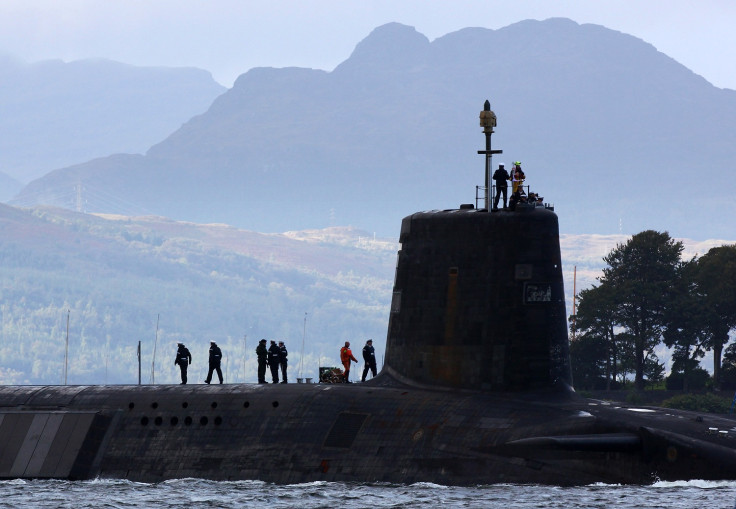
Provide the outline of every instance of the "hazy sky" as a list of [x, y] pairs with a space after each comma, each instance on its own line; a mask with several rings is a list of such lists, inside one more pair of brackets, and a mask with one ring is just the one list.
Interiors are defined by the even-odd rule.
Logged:
[[356, 44], [378, 26], [393, 21], [413, 26], [431, 40], [464, 27], [500, 28], [521, 20], [566, 17], [580, 23], [595, 23], [639, 37], [720, 87], [736, 89], [736, 59], [731, 52], [736, 46], [736, 0], [313, 0], [0, 0], [0, 53], [7, 53], [30, 62], [53, 58], [67, 61], [93, 57], [107, 58], [136, 65], [193, 66], [209, 70], [220, 83], [229, 87], [238, 75], [255, 66], [298, 66], [331, 70], [350, 55]]

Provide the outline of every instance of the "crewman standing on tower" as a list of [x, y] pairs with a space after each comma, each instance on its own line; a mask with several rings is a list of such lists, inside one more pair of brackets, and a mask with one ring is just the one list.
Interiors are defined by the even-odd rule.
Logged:
[[345, 346], [340, 349], [340, 355], [341, 361], [344, 367], [344, 378], [346, 383], [350, 383], [349, 380], [349, 376], [351, 361], [358, 363], [358, 361], [353, 355], [350, 349], [350, 342], [346, 340]]
[[503, 194], [503, 210], [507, 209], [507, 195], [508, 185], [507, 181], [511, 178], [505, 168], [502, 162], [494, 173], [492, 178], [495, 181], [496, 191], [494, 199], [493, 211], [498, 210], [499, 199]]

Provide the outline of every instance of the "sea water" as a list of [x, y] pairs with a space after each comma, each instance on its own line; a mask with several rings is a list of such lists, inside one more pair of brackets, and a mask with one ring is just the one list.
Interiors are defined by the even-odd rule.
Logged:
[[234, 508], [245, 507], [310, 509], [315, 508], [432, 508], [443, 507], [484, 508], [596, 508], [687, 509], [734, 508], [736, 500], [736, 482], [691, 481], [683, 482], [660, 482], [647, 486], [627, 486], [600, 484], [578, 487], [562, 487], [531, 485], [505, 484], [470, 487], [452, 487], [426, 483], [408, 485], [318, 482], [292, 485], [277, 485], [256, 481], [218, 482], [198, 479], [180, 479], [157, 483], [137, 483], [121, 480], [66, 481], [46, 480], [20, 480], [0, 481], [0, 508], [192, 508]]

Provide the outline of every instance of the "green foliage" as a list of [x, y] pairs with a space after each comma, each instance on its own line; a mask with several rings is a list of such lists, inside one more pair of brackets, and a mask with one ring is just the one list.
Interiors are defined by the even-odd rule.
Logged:
[[675, 241], [666, 233], [648, 230], [635, 235], [625, 244], [619, 245], [603, 259], [609, 266], [603, 269], [602, 285], [610, 285], [615, 303], [614, 313], [617, 324], [627, 330], [633, 337], [635, 368], [635, 383], [638, 390], [644, 390], [644, 373], [646, 356], [660, 343], [665, 323], [664, 317], [670, 296], [673, 282], [677, 276], [683, 244]]
[[702, 367], [696, 366], [686, 372], [682, 371], [677, 372], [673, 369], [671, 373], [666, 379], [666, 390], [682, 390], [695, 391], [702, 390], [706, 388], [711, 378], [709, 373], [704, 369]]
[[[722, 379], [724, 387], [736, 387], [736, 360], [729, 360], [720, 374], [721, 354], [729, 339], [729, 333], [736, 325], [736, 246], [723, 246], [712, 249], [700, 259], [680, 260], [683, 244], [670, 238], [668, 234], [648, 230], [635, 235], [627, 242], [619, 245], [603, 258], [607, 264], [599, 285], [580, 292], [580, 301], [572, 332], [581, 339], [596, 338], [597, 346], [584, 348], [582, 343], [570, 351], [574, 369], [584, 387], [600, 385], [601, 366], [606, 365], [606, 380], [624, 379], [627, 373], [634, 372], [636, 389], [643, 390], [645, 385], [659, 384], [663, 380], [664, 368], [657, 360], [654, 351], [662, 342], [672, 349], [673, 367], [671, 376], [667, 380], [667, 387], [691, 389], [706, 387], [711, 381], [706, 371], [699, 367], [699, 361], [709, 349], [713, 351], [715, 388]], [[585, 367], [575, 367], [575, 362], [584, 363]]]
[[720, 375], [721, 389], [730, 390], [736, 390], [736, 343], [731, 343], [726, 349], [723, 358], [723, 363]]
[[644, 366], [644, 376], [646, 381], [646, 385], [651, 388], [659, 384], [664, 380], [665, 366], [658, 361], [657, 357], [654, 353], [650, 353], [645, 359]]
[[570, 343], [570, 355], [572, 370], [573, 382], [576, 389], [601, 390], [606, 388], [605, 354], [606, 344], [603, 338], [593, 335], [585, 335], [578, 338]]
[[697, 284], [698, 296], [703, 304], [704, 310], [700, 318], [704, 331], [704, 347], [714, 351], [714, 378], [717, 386], [720, 382], [721, 376], [720, 372], [721, 352], [729, 340], [729, 331], [736, 326], [736, 245], [713, 248], [698, 260], [695, 277]]
[[725, 398], [720, 397], [710, 393], [704, 394], [685, 394], [676, 396], [668, 399], [662, 402], [661, 406], [667, 408], [713, 413], [727, 413], [730, 408], [731, 401]]
[[656, 383], [663, 379], [664, 367], [657, 361], [654, 351], [661, 341], [667, 326], [668, 311], [673, 301], [673, 289], [678, 278], [682, 264], [680, 260], [683, 244], [670, 238], [668, 234], [650, 230], [634, 235], [626, 244], [620, 244], [603, 259], [608, 265], [603, 271], [600, 285], [581, 292], [576, 324], [583, 337], [593, 334], [604, 343], [598, 349], [598, 364], [604, 362], [607, 367], [606, 379], [613, 382], [617, 377], [624, 378], [629, 371], [635, 373], [635, 383], [637, 390], [644, 390], [645, 381]]

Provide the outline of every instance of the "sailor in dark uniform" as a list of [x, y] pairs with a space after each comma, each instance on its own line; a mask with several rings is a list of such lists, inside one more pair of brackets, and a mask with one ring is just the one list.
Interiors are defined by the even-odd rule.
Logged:
[[280, 357], [280, 363], [282, 379], [281, 383], [287, 383], [287, 369], [288, 363], [287, 358], [288, 354], [287, 350], [283, 341], [279, 341]]
[[278, 346], [275, 341], [276, 340], [271, 340], [270, 346], [268, 350], [268, 362], [272, 376], [272, 383], [279, 383], [280, 350]]
[[372, 377], [375, 377], [377, 373], [377, 369], [375, 356], [375, 352], [374, 348], [372, 344], [372, 339], [368, 339], [362, 351], [363, 358], [365, 363], [363, 372], [362, 377], [362, 382], [365, 382], [368, 371], [370, 369], [372, 373]]
[[213, 371], [216, 371], [221, 385], [223, 382], [223, 377], [221, 369], [221, 362], [222, 354], [221, 350], [217, 345], [215, 341], [211, 341], [211, 345], [209, 351], [209, 368], [207, 378], [205, 379], [205, 383], [209, 384], [212, 379]]
[[263, 384], [268, 383], [265, 379], [266, 367], [268, 363], [268, 351], [266, 347], [266, 339], [261, 339], [256, 349], [256, 353], [258, 361], [258, 382]]
[[190, 352], [183, 343], [178, 343], [178, 348], [175, 360], [175, 365], [179, 365], [181, 373], [181, 384], [187, 384], [187, 369], [190, 364], [192, 358]]

